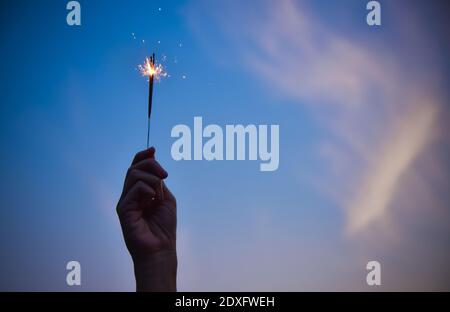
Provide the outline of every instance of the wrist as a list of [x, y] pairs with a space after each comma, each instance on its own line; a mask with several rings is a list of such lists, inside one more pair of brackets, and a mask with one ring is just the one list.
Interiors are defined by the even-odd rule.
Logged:
[[133, 257], [135, 277], [136, 279], [136, 291], [140, 292], [151, 291], [170, 292], [176, 291], [177, 259], [176, 251], [163, 251], [155, 253], [142, 256], [143, 255]]

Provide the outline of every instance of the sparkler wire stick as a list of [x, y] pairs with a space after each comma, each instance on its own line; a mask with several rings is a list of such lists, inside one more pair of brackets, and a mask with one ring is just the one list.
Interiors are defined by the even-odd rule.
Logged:
[[[148, 106], [148, 118], [147, 141], [147, 149], [149, 148], [150, 126], [150, 122], [152, 106], [153, 86], [153, 82], [155, 78], [158, 80], [162, 77], [166, 77], [167, 75], [163, 68], [162, 64], [155, 65], [156, 61], [154, 52], [151, 57], [145, 59], [145, 63], [142, 65], [138, 65], [138, 68], [143, 76], [148, 76], [149, 80]], [[161, 180], [161, 195], [160, 199], [163, 200], [164, 198], [163, 184]]]
[[[147, 141], [147, 150], [149, 147], [150, 125], [150, 121], [152, 106], [153, 86], [154, 74], [150, 74], [149, 77], [149, 86], [148, 105], [148, 122]], [[150, 65], [154, 70], [155, 66], [155, 55], [153, 52], [153, 54], [150, 58]]]

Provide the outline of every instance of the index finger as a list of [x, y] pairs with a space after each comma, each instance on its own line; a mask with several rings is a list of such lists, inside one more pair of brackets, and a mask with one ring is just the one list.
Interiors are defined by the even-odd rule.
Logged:
[[129, 171], [135, 169], [144, 171], [150, 173], [154, 174], [162, 179], [163, 179], [167, 178], [168, 174], [154, 158], [147, 158], [133, 165], [129, 168]]
[[137, 153], [134, 158], [131, 165], [132, 166], [141, 161], [148, 158], [154, 158], [154, 157], [156, 151], [154, 147], [150, 147], [149, 149], [144, 150]]

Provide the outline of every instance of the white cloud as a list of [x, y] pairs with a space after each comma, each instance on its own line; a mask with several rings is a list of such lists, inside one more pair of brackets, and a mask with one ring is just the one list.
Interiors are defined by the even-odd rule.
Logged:
[[[321, 178], [332, 183], [347, 216], [347, 233], [354, 234], [369, 227], [372, 223], [381, 222], [388, 217], [392, 200], [401, 184], [402, 176], [413, 167], [415, 158], [423, 152], [431, 138], [439, 107], [438, 98], [428, 99], [429, 85], [417, 83], [408, 75], [412, 72], [401, 67], [402, 63], [389, 47], [369, 46], [366, 41], [337, 32], [327, 23], [318, 18], [301, 2], [289, 0], [263, 2], [257, 11], [239, 2], [229, 2], [218, 9], [206, 6], [205, 12], [219, 22], [219, 27], [237, 50], [238, 55], [243, 56], [242, 63], [265, 83], [270, 84], [287, 96], [310, 105], [316, 117], [331, 134], [333, 143], [323, 142], [327, 150], [326, 154], [330, 168], [338, 169], [336, 174]], [[246, 19], [246, 24], [231, 22]], [[202, 29], [194, 27], [201, 35]]]
[[403, 174], [410, 169], [415, 159], [423, 150], [426, 146], [428, 140], [432, 138], [433, 126], [436, 120], [437, 108], [426, 100], [422, 100], [411, 112], [407, 112], [403, 117], [396, 121], [391, 130], [386, 132], [383, 143], [379, 149], [373, 149], [371, 152], [372, 157], [368, 168], [355, 196], [350, 202], [348, 206], [348, 233], [353, 234], [375, 222], [386, 215], [392, 199], [401, 183]]

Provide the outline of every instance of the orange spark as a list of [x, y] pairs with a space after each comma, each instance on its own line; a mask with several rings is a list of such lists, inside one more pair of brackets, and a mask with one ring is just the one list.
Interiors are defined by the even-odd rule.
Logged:
[[154, 64], [152, 63], [150, 58], [146, 57], [145, 62], [143, 65], [138, 65], [138, 68], [142, 75], [145, 76], [149, 77], [153, 76], [156, 80], [160, 80], [161, 77], [166, 77], [167, 73], [162, 65], [163, 64]]

